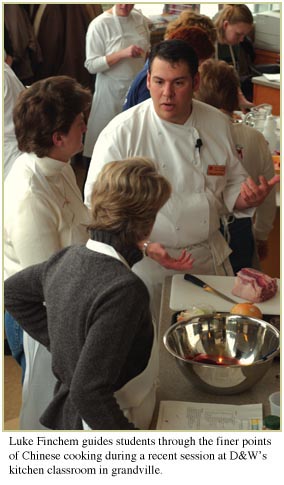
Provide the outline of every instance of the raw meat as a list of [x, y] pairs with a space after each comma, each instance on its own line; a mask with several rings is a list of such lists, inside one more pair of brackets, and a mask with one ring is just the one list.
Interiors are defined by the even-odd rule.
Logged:
[[257, 270], [250, 268], [243, 268], [238, 272], [236, 277], [234, 286], [232, 290], [233, 295], [237, 296], [246, 300], [253, 302], [262, 302], [267, 300], [273, 297], [276, 293], [278, 288], [277, 285], [277, 280]]

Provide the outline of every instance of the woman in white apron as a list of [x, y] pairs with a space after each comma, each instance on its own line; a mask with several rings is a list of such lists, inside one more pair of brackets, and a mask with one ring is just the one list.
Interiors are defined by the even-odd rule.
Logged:
[[[158, 370], [157, 343], [149, 306], [149, 294], [143, 282], [131, 271], [131, 267], [143, 257], [142, 247], [152, 229], [157, 213], [170, 197], [171, 189], [169, 182], [158, 173], [153, 163], [149, 159], [135, 158], [106, 164], [94, 185], [92, 200], [92, 221], [89, 227], [90, 238], [86, 245], [65, 248], [47, 261], [14, 275], [5, 282], [5, 304], [8, 309], [30, 335], [44, 344], [51, 352], [53, 371], [57, 378], [54, 394], [41, 417], [41, 423], [49, 429], [78, 429], [115, 430], [122, 429], [149, 429], [154, 411]], [[41, 304], [45, 295], [45, 307]]]
[[[23, 153], [15, 162], [5, 181], [4, 194], [4, 209], [5, 213], [4, 232], [4, 261], [5, 279], [32, 265], [42, 262], [59, 250], [69, 245], [86, 243], [87, 238], [87, 227], [90, 221], [89, 211], [83, 204], [80, 190], [77, 185], [74, 172], [69, 162], [70, 158], [83, 149], [82, 139], [86, 129], [83, 114], [91, 104], [91, 94], [73, 79], [61, 75], [37, 82], [21, 93], [15, 108], [15, 131], [19, 147]], [[24, 373], [20, 429], [39, 429], [43, 427], [39, 422], [39, 418], [53, 395], [53, 391], [56, 380], [51, 369], [51, 357], [45, 347], [24, 332], [23, 344], [19, 347], [22, 331], [16, 320], [7, 319], [13, 327], [10, 333], [12, 350], [17, 343], [16, 354], [23, 367]]]
[[139, 12], [133, 9], [134, 4], [117, 4], [91, 22], [88, 29], [86, 39], [86, 57], [85, 66], [91, 74], [96, 74], [95, 91], [92, 104], [84, 146], [84, 156], [90, 158], [96, 141], [101, 131], [117, 114], [121, 112], [127, 90], [138, 72], [143, 68], [147, 52], [150, 46], [150, 36], [146, 18]]

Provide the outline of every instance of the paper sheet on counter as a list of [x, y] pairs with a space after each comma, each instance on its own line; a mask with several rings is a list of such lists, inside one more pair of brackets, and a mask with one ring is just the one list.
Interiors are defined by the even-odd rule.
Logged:
[[156, 429], [159, 430], [247, 430], [261, 430], [263, 427], [263, 419], [262, 404], [236, 405], [231, 405], [200, 403], [177, 401], [161, 401]]
[[280, 73], [270, 74], [272, 73], [263, 73], [263, 75], [267, 80], [280, 83]]

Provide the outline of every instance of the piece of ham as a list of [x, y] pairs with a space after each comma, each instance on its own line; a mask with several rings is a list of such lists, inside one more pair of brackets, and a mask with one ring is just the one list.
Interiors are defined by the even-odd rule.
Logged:
[[276, 293], [278, 288], [277, 285], [277, 280], [259, 271], [252, 268], [243, 268], [238, 272], [236, 277], [234, 286], [232, 290], [233, 295], [237, 296], [245, 300], [253, 302], [262, 302], [267, 300], [273, 297]]

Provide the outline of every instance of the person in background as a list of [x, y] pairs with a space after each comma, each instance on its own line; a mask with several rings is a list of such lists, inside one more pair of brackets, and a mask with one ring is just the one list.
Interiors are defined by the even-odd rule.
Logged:
[[149, 295], [143, 282], [131, 270], [131, 266], [143, 258], [143, 245], [151, 232], [157, 213], [169, 198], [171, 191], [170, 183], [156, 170], [154, 163], [146, 159], [136, 158], [109, 163], [105, 166], [93, 187], [91, 207], [92, 220], [89, 226], [90, 238], [86, 245], [74, 246], [64, 249], [45, 262], [25, 269], [5, 281], [5, 305], [28, 333], [51, 351], [52, 367], [57, 380], [54, 394], [40, 418], [41, 423], [47, 428], [59, 430], [92, 429], [96, 430], [149, 429], [155, 405], [156, 383], [158, 372], [158, 355], [155, 331], [149, 308]]
[[41, 51], [38, 43], [36, 39], [30, 19], [24, 5], [10, 4], [6, 3], [4, 6], [4, 21], [5, 27], [9, 36], [12, 48], [12, 62], [11, 66], [17, 76], [24, 85], [28, 85], [34, 82], [35, 70], [39, 62], [41, 62]]
[[254, 53], [252, 43], [249, 36], [253, 30], [253, 16], [249, 8], [244, 4], [228, 4], [223, 7], [216, 16], [214, 20], [217, 32], [216, 58], [225, 61], [234, 66], [240, 80], [239, 101], [239, 108], [248, 108], [252, 106], [252, 99], [253, 93], [251, 79], [251, 72], [250, 67], [253, 63], [254, 59]]
[[[20, 92], [25, 89], [25, 88], [10, 66], [12, 63], [12, 57], [7, 54], [5, 49], [4, 76], [4, 130], [3, 159], [4, 183], [16, 159], [21, 153], [18, 148], [13, 119], [13, 111], [15, 103]], [[7, 322], [7, 329], [10, 334], [11, 331], [11, 338], [14, 343], [13, 348], [13, 355], [14, 357], [22, 368], [22, 379], [24, 375], [25, 365], [25, 360], [23, 351], [22, 334], [21, 328], [15, 323], [10, 315], [6, 312], [5, 319], [10, 321], [10, 326]], [[5, 341], [6, 350], [8, 355], [12, 353], [7, 337]]]
[[204, 30], [207, 34], [211, 42], [215, 45], [217, 39], [217, 35], [216, 28], [212, 20], [207, 16], [191, 10], [187, 9], [181, 12], [178, 18], [168, 23], [165, 34], [165, 40], [167, 40], [169, 36], [179, 28], [182, 27], [194, 27], [192, 26], [198, 27]]
[[85, 66], [91, 74], [96, 74], [95, 92], [93, 98], [92, 107], [88, 122], [88, 131], [85, 138], [83, 157], [90, 158], [96, 141], [100, 133], [112, 118], [121, 111], [127, 89], [132, 81], [143, 65], [150, 46], [150, 35], [146, 18], [139, 12], [133, 9], [134, 4], [115, 4], [112, 8], [106, 11], [91, 22], [86, 35], [86, 57]]
[[199, 64], [201, 64], [205, 60], [213, 56], [214, 52], [214, 46], [209, 37], [206, 31], [196, 25], [191, 27], [181, 27], [172, 32], [167, 35], [167, 40], [172, 40], [177, 39], [182, 40], [188, 43], [193, 49], [197, 55]]
[[174, 4], [170, 4], [166, 3], [168, 4], [164, 4], [163, 13], [166, 14], [175, 15], [185, 10], [199, 9], [199, 4], [180, 4], [182, 3]]
[[15, 160], [21, 153], [18, 147], [13, 120], [13, 112], [14, 106], [20, 92], [24, 90], [25, 88], [14, 72], [5, 60], [4, 65], [4, 147], [3, 152], [4, 156], [3, 160], [4, 166], [4, 180], [5, 180], [12, 167]]
[[214, 108], [192, 98], [199, 81], [198, 68], [198, 59], [194, 51], [186, 42], [179, 40], [167, 40], [153, 47], [149, 59], [149, 68], [147, 83], [151, 98], [124, 112], [111, 121], [101, 134], [95, 146], [85, 187], [85, 203], [89, 206], [93, 183], [103, 166], [111, 160], [119, 160], [129, 156], [144, 156], [153, 159], [161, 174], [168, 178], [172, 185], [172, 197], [159, 212], [150, 237], [151, 242], [147, 247], [147, 253], [152, 258], [147, 258], [135, 265], [134, 270], [143, 280], [149, 288], [153, 304], [153, 312], [158, 322], [162, 282], [165, 277], [173, 272], [159, 266], [155, 258], [161, 263], [160, 251], [156, 254], [155, 242], [159, 241], [173, 258], [183, 248], [190, 252], [195, 262], [189, 272], [199, 274], [233, 275], [228, 256], [232, 252], [220, 232], [220, 214], [225, 204], [229, 212], [235, 211], [242, 217], [251, 216], [254, 211], [253, 207], [260, 204], [279, 180], [279, 176], [267, 181], [263, 176], [258, 186], [250, 177], [246, 181], [247, 174], [236, 154], [230, 131], [230, 123], [224, 115]]
[[93, 91], [95, 81], [94, 76], [90, 74], [84, 66], [85, 56], [85, 39], [87, 30], [90, 23], [94, 18], [102, 13], [102, 8], [100, 4], [51, 4], [47, 4], [43, 3], [38, 5], [30, 4], [30, 15], [37, 40], [40, 46], [42, 54], [42, 61], [37, 67], [35, 74], [35, 79], [39, 80], [47, 77], [59, 75], [66, 75], [74, 78], [83, 86]]
[[[198, 56], [199, 64], [214, 54], [214, 46], [208, 37], [207, 33], [202, 29], [198, 27], [180, 27], [168, 34], [168, 40], [179, 39], [188, 43], [188, 45], [192, 47]], [[147, 87], [147, 76], [149, 65], [149, 61], [147, 60], [142, 71], [137, 76], [131, 85], [126, 97], [123, 107], [123, 112], [135, 105], [145, 100], [150, 98], [150, 93]]]
[[[91, 93], [71, 78], [64, 76], [58, 76], [36, 82], [19, 94], [14, 111], [15, 132], [19, 149], [23, 153], [15, 161], [5, 181], [4, 188], [4, 271], [5, 279], [31, 265], [44, 261], [58, 250], [75, 243], [84, 243], [87, 239], [87, 226], [90, 221], [88, 209], [84, 206], [79, 188], [76, 182], [75, 175], [69, 161], [72, 156], [83, 150], [83, 136], [86, 130], [84, 113], [88, 111], [91, 103]], [[15, 320], [6, 310], [5, 315], [5, 328], [9, 345], [18, 362], [22, 364], [24, 373], [20, 429], [38, 429], [40, 416], [52, 396], [55, 378], [52, 372], [50, 355], [45, 348], [25, 333], [22, 344], [22, 331]]]
[[5, 63], [6, 63], [10, 66], [12, 66], [13, 61], [13, 57], [14, 53], [13, 52], [13, 48], [9, 33], [5, 23], [4, 24], [4, 55]]
[[[234, 116], [234, 111], [238, 109], [238, 101], [239, 81], [235, 70], [225, 62], [209, 59], [199, 67], [200, 81], [199, 86], [195, 94], [196, 98], [217, 108], [224, 112], [230, 121], [232, 137], [242, 164], [256, 184], [259, 180], [259, 176], [264, 175], [268, 180], [274, 176], [274, 167], [269, 147], [263, 135], [257, 130], [243, 123], [238, 122]], [[267, 239], [272, 228], [276, 212], [275, 188], [273, 188], [262, 204], [256, 210], [253, 224], [251, 217], [241, 218], [235, 217], [234, 214], [224, 216], [224, 226], [229, 237], [228, 242], [233, 252], [230, 256], [230, 260], [235, 273], [244, 267], [259, 267], [259, 263], [255, 259], [256, 252], [260, 261], [267, 256]], [[255, 241], [257, 250], [255, 252]]]

